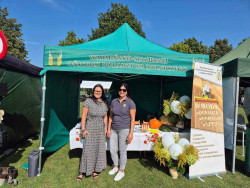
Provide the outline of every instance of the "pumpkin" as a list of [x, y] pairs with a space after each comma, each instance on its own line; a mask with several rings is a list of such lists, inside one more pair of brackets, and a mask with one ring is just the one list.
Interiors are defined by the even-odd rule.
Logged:
[[159, 129], [161, 127], [162, 123], [158, 120], [155, 118], [156, 119], [151, 119], [149, 122], [150, 127], [153, 129]]
[[174, 126], [174, 124], [169, 122], [169, 117], [164, 115], [163, 114], [160, 118], [161, 125], [162, 124], [166, 124], [167, 125]]

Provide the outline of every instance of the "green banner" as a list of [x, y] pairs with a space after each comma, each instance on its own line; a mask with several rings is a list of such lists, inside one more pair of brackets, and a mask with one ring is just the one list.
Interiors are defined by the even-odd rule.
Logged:
[[193, 54], [167, 54], [153, 53], [133, 52], [127, 51], [123, 52], [119, 51], [106, 51], [78, 49], [64, 47], [50, 46], [45, 46], [44, 59], [44, 70], [70, 71], [83, 72], [93, 72], [116, 73], [145, 74], [157, 75], [176, 76], [180, 76], [185, 77], [193, 75], [192, 70], [192, 66], [193, 62], [198, 61], [208, 61], [204, 56]]

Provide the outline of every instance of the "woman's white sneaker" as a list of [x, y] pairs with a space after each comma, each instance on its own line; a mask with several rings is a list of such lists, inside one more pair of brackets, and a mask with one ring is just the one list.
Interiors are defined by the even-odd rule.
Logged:
[[113, 168], [113, 169], [109, 171], [109, 175], [113, 175], [118, 172], [119, 169], [116, 167]]
[[115, 175], [114, 181], [118, 181], [122, 179], [125, 175], [125, 173], [120, 171], [119, 171], [116, 176]]

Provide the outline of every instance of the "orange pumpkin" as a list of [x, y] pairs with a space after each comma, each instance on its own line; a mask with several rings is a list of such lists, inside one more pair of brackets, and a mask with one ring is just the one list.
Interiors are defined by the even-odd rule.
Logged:
[[153, 129], [159, 129], [161, 126], [162, 125], [160, 121], [155, 118], [156, 119], [151, 119], [149, 122], [150, 127]]

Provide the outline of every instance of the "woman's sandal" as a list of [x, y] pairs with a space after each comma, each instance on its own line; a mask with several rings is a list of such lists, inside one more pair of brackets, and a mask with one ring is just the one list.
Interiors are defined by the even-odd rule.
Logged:
[[97, 180], [99, 176], [98, 173], [94, 172], [93, 173], [93, 179], [96, 180]]
[[79, 174], [76, 180], [78, 182], [82, 181], [83, 175], [83, 173], [79, 173]]

